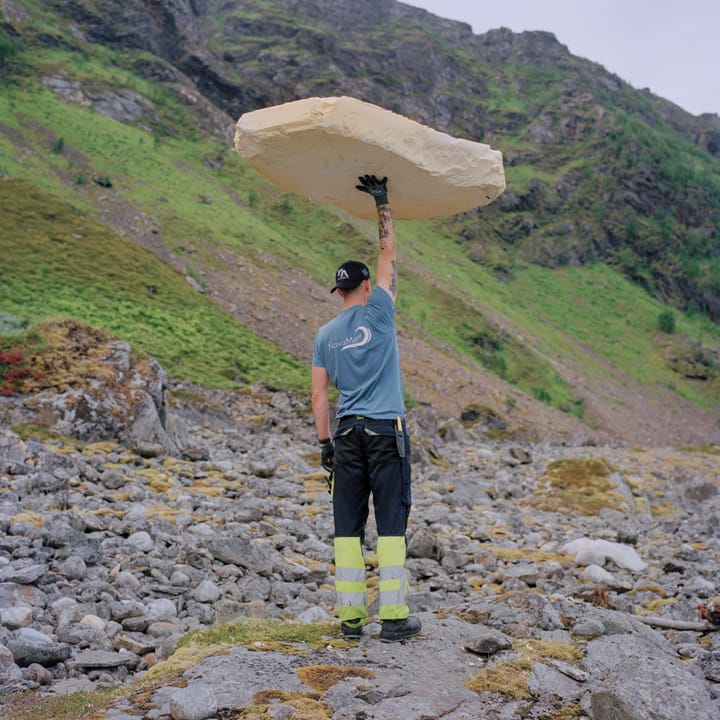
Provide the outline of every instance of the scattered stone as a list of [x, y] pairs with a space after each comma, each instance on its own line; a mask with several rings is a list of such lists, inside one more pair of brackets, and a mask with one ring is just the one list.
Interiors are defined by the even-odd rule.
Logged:
[[127, 543], [136, 549], [141, 552], [149, 552], [153, 549], [155, 544], [150, 534], [145, 531], [139, 531], [130, 535], [127, 539]]
[[196, 601], [202, 603], [212, 603], [219, 599], [221, 592], [216, 584], [209, 580], [205, 580], [199, 584], [193, 593], [193, 596]]
[[[628, 454], [620, 447], [537, 444], [523, 448], [479, 441], [470, 428], [450, 433], [423, 406], [408, 418], [408, 427], [433, 427], [421, 441], [433, 451], [414, 465], [413, 507], [407, 545], [411, 611], [423, 614], [423, 634], [391, 650], [377, 641], [376, 603], [359, 642], [347, 649], [301, 647], [306, 655], [282, 655], [268, 646], [263, 652], [232, 648], [187, 670], [186, 680], [213, 690], [219, 718], [242, 712], [258, 692], [274, 688], [307, 693], [295, 671], [302, 665], [384, 668], [375, 679], [341, 681], [324, 695], [339, 719], [372, 713], [380, 717], [483, 717], [490, 697], [503, 712], [552, 717], [554, 694], [566, 704], [580, 704], [588, 717], [648, 720], [633, 701], [651, 686], [637, 673], [613, 674], [614, 664], [654, 669], [659, 698], [648, 705], [658, 718], [683, 717], [682, 702], [699, 718], [716, 716], [720, 699], [717, 570], [720, 559], [720, 494], [693, 490], [720, 477], [720, 460], [714, 455], [667, 449]], [[207, 390], [205, 409], [177, 407], [203, 457], [143, 457], [117, 442], [79, 445], [25, 441], [0, 425], [0, 461], [6, 492], [0, 494], [0, 694], [41, 689], [54, 693], [118, 686], [172, 653], [183, 633], [228, 619], [273, 618], [302, 623], [336, 623], [332, 571], [332, 513], [329, 495], [314, 488], [316, 445], [311, 422], [286, 411], [301, 406], [295, 399], [257, 389], [239, 395]], [[543, 479], [548, 464], [558, 459], [599, 457], [614, 468], [613, 481], [628, 486], [629, 477], [647, 478], [638, 512], [604, 509], [595, 517], [550, 508]], [[527, 706], [491, 693], [483, 700], [463, 686], [464, 679], [484, 665], [518, 657], [529, 648], [531, 700]], [[582, 653], [577, 662], [537, 656], [545, 643], [561, 643]], [[170, 698], [178, 689], [169, 686], [162, 702], [147, 712], [149, 720], [171, 717]], [[375, 575], [376, 530], [370, 521], [365, 542], [370, 577]], [[564, 554], [578, 537], [588, 552], [574, 563]], [[670, 680], [691, 688], [695, 705], [684, 690], [673, 705]], [[127, 720], [132, 710], [119, 704], [107, 717]], [[673, 505], [673, 517], [652, 513], [654, 503]], [[282, 717], [291, 705], [277, 700], [268, 716]], [[60, 508], [55, 492], [68, 493], [68, 511]], [[115, 361], [126, 367], [132, 361], [119, 350]], [[228, 421], [232, 418], [265, 418], [260, 422]]]
[[55, 642], [45, 634], [31, 628], [23, 628], [14, 632], [6, 643], [13, 656], [15, 663], [20, 666], [28, 666], [34, 663], [49, 667], [57, 664], [69, 658], [71, 654], [71, 648], [69, 644]]
[[205, 720], [215, 715], [217, 711], [217, 701], [213, 689], [208, 685], [201, 683], [193, 683], [173, 694], [170, 700], [170, 713], [173, 720]]
[[32, 621], [33, 617], [33, 613], [32, 608], [25, 606], [20, 607], [0, 608], [0, 624], [10, 630], [16, 630], [22, 628], [28, 627]]
[[80, 653], [74, 657], [74, 664], [87, 669], [110, 668], [114, 668], [122, 666], [133, 667], [138, 664], [139, 659], [134, 653], [128, 652], [115, 652], [95, 650], [88, 650]]
[[503, 633], [496, 631], [491, 628], [483, 628], [482, 633], [475, 637], [464, 646], [466, 650], [473, 653], [485, 656], [489, 656], [512, 647], [512, 639]]

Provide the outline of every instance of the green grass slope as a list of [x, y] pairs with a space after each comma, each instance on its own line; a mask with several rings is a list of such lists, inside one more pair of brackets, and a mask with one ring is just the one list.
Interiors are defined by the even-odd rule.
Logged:
[[[294, 358], [244, 326], [191, 287], [184, 276], [131, 240], [137, 234], [152, 232], [153, 240], [202, 284], [201, 266], [219, 267], [212, 248], [217, 246], [258, 263], [297, 268], [326, 286], [338, 261], [347, 256], [372, 259], [374, 226], [280, 191], [243, 164], [231, 148], [231, 139], [201, 134], [196, 109], [172, 88], [141, 81], [127, 69], [141, 53], [114, 54], [106, 49], [88, 45], [81, 51], [17, 47], [5, 54], [6, 78], [0, 85], [0, 252], [0, 310], [32, 322], [56, 315], [72, 316], [108, 330], [158, 358], [172, 376], [218, 386], [261, 380], [274, 385], [307, 389], [307, 358]], [[555, 270], [516, 262], [508, 280], [499, 279], [496, 266], [472, 261], [465, 241], [446, 224], [398, 222], [402, 253], [399, 319], [406, 332], [420, 332], [432, 343], [447, 346], [545, 402], [582, 417], [583, 401], [563, 377], [564, 357], [591, 374], [602, 374], [611, 365], [639, 384], [669, 388], [702, 407], [717, 410], [720, 400], [713, 357], [705, 348], [717, 343], [717, 327], [699, 315], [675, 313], [675, 334], [658, 331], [658, 317], [665, 308], [606, 264]], [[46, 77], [64, 78], [87, 97], [128, 91], [143, 99], [143, 114], [132, 123], [122, 123], [93, 111], [92, 103], [65, 102], [40, 81]], [[708, 379], [687, 378], [669, 358], [696, 353], [708, 358]], [[123, 237], [109, 229], [108, 215], [124, 211]]]
[[0, 271], [0, 306], [5, 313], [33, 323], [58, 316], [72, 317], [107, 330], [160, 360], [169, 374], [210, 386], [233, 387], [239, 383], [260, 382], [292, 388], [304, 388], [306, 371], [298, 361], [241, 325], [193, 288], [184, 277], [144, 249], [114, 233], [66, 203], [22, 180], [0, 180], [0, 213], [4, 219], [0, 247], [3, 262]]

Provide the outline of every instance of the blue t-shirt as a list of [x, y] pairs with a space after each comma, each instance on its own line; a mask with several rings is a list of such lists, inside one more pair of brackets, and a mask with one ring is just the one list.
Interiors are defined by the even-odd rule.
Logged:
[[345, 310], [319, 329], [315, 337], [313, 353], [313, 366], [326, 368], [331, 380], [340, 393], [336, 416], [359, 415], [377, 419], [391, 419], [405, 416], [402, 379], [395, 323], [395, 307], [389, 292], [377, 286], [373, 291], [367, 305], [357, 305]]

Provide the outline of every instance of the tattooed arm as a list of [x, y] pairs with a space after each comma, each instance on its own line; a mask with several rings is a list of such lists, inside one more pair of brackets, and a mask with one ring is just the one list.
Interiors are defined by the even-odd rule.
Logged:
[[398, 288], [396, 241], [396, 237], [393, 220], [389, 204], [377, 206], [378, 218], [378, 225], [380, 252], [377, 263], [376, 278], [376, 284], [387, 291], [395, 302]]
[[396, 238], [394, 224], [387, 196], [387, 178], [380, 180], [374, 175], [366, 175], [359, 178], [360, 184], [357, 189], [368, 193], [374, 198], [377, 208], [380, 254], [377, 261], [376, 284], [386, 290], [395, 302], [397, 294], [397, 267]]

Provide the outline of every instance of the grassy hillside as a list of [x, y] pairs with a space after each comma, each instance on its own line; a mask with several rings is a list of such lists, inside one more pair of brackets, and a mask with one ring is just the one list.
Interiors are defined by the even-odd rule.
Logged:
[[3, 262], [0, 272], [0, 306], [5, 313], [33, 324], [57, 316], [73, 317], [109, 331], [159, 359], [170, 375], [212, 386], [233, 387], [239, 383], [260, 382], [295, 388], [306, 387], [306, 371], [300, 363], [245, 328], [192, 288], [186, 279], [147, 251], [113, 232], [55, 197], [21, 180], [0, 180], [0, 209], [4, 228], [0, 244]]
[[[171, 375], [218, 387], [261, 380], [275, 385], [308, 389], [307, 358], [294, 358], [246, 327], [192, 288], [185, 275], [203, 285], [203, 267], [212, 267], [243, 283], [242, 271], [220, 265], [213, 247], [253, 260], [258, 266], [296, 268], [326, 287], [338, 262], [348, 256], [372, 259], [374, 226], [280, 191], [242, 163], [232, 149], [230, 139], [200, 133], [199, 111], [175, 89], [141, 80], [127, 69], [142, 53], [115, 54], [104, 47], [86, 46], [82, 52], [15, 45], [3, 56], [8, 70], [0, 86], [0, 255], [0, 311], [33, 322], [56, 315], [73, 316], [110, 331], [159, 359]], [[713, 355], [705, 350], [717, 341], [717, 327], [700, 314], [674, 312], [675, 333], [660, 332], [658, 318], [665, 308], [611, 267], [601, 264], [552, 270], [515, 260], [509, 276], [497, 271], [504, 260], [475, 262], [465, 237], [454, 233], [453, 223], [399, 222], [402, 255], [399, 318], [405, 332], [419, 332], [439, 347], [446, 346], [541, 400], [582, 417], [583, 402], [562, 374], [565, 357], [590, 374], [602, 375], [611, 366], [636, 383], [672, 389], [695, 404], [717, 411], [720, 395]], [[134, 122], [120, 122], [94, 111], [91, 103], [68, 102], [40, 82], [49, 76], [71, 82], [85, 98], [131, 93], [143, 110]], [[672, 360], [700, 353], [707, 357], [711, 374], [707, 380], [689, 379]], [[181, 272], [132, 241], [149, 239]], [[510, 190], [525, 187], [514, 171], [508, 173]], [[482, 226], [482, 212], [473, 220]]]

